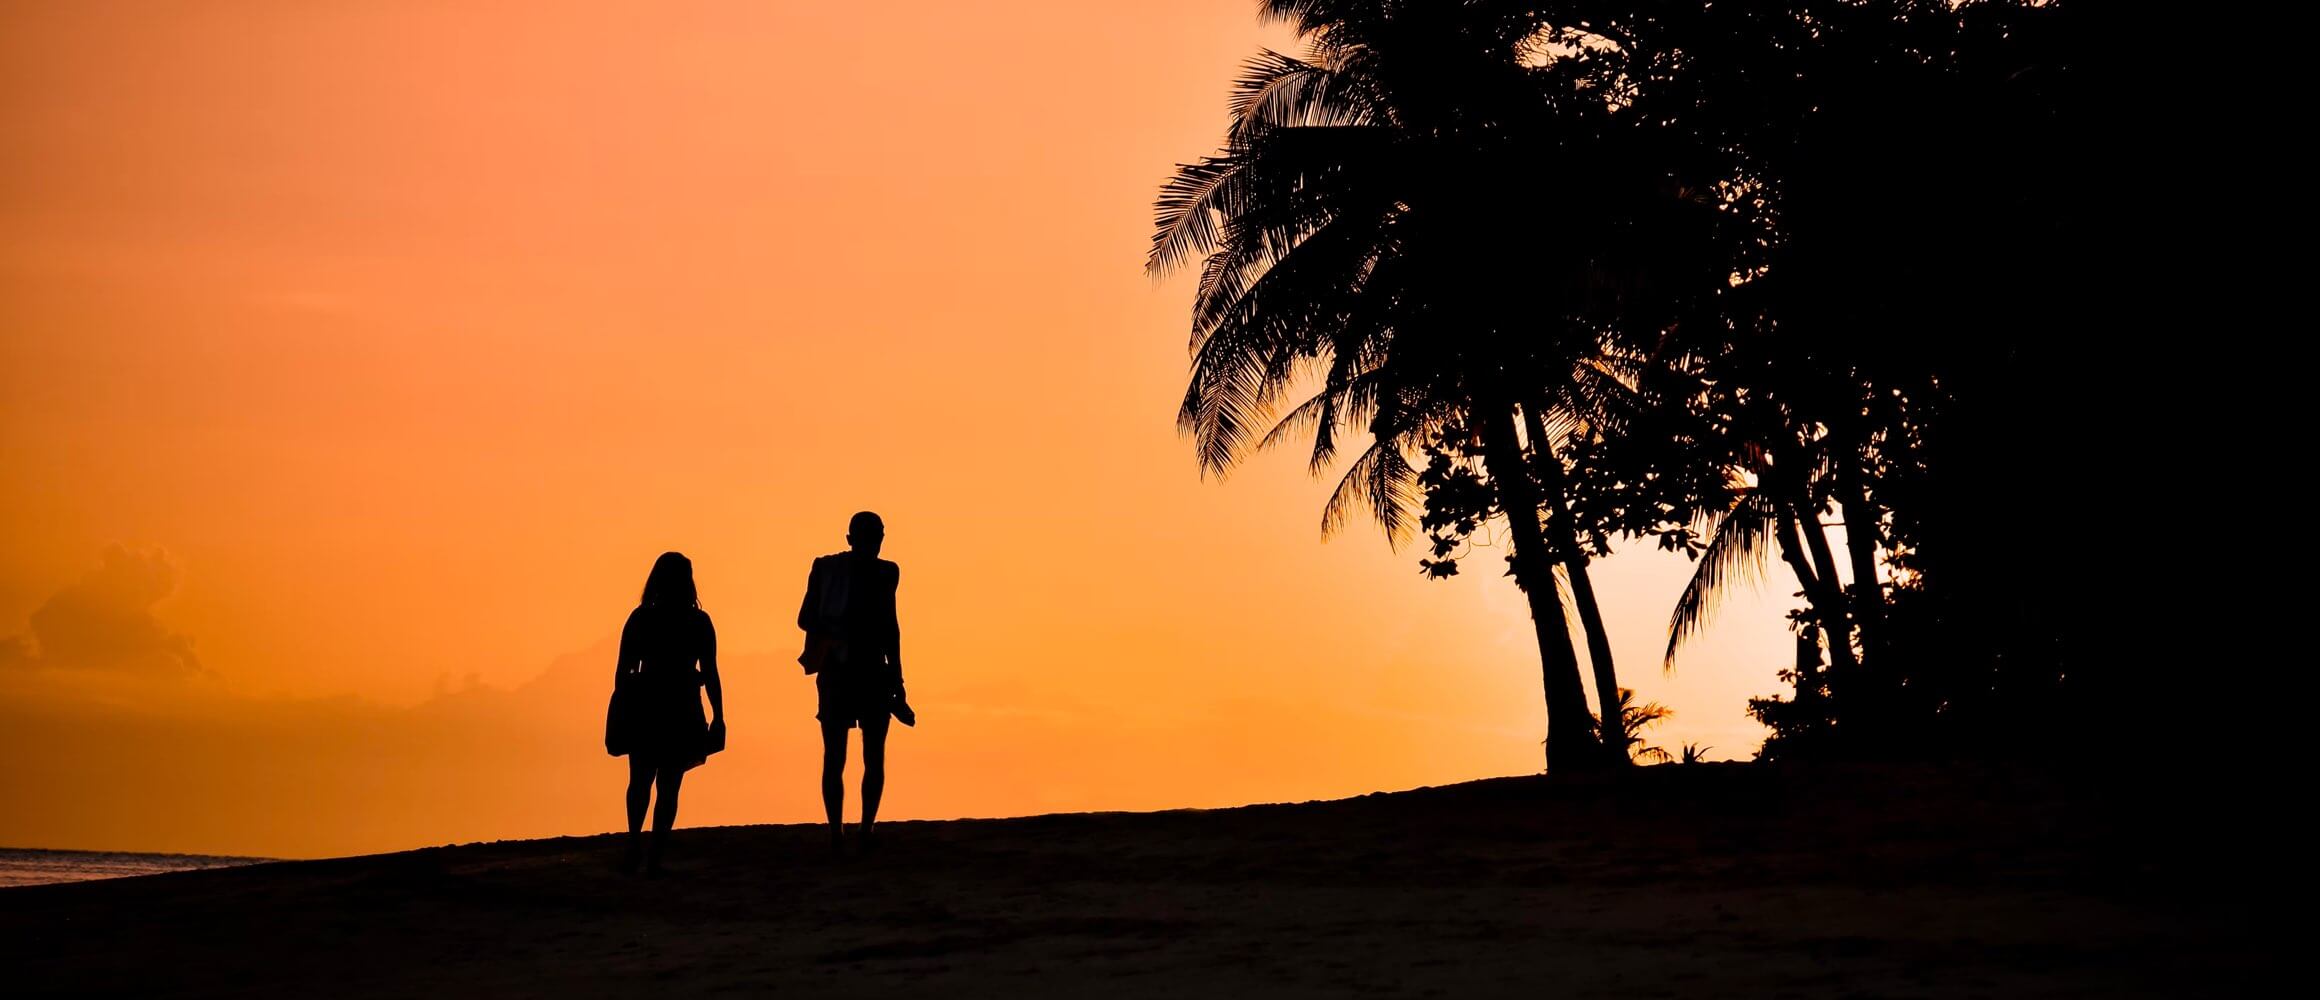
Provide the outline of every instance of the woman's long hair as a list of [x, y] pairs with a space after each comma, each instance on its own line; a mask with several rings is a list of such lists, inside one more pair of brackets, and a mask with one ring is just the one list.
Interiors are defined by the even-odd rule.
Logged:
[[699, 603], [690, 560], [680, 553], [672, 551], [663, 554], [657, 559], [645, 583], [640, 600], [640, 607], [698, 607]]

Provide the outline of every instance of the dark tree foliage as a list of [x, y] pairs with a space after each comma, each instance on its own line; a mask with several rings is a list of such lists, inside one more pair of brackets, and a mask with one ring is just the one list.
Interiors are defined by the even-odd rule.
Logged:
[[[1786, 693], [1751, 705], [1772, 730], [1767, 756], [1913, 756], [2007, 751], [2030, 726], [2090, 708], [2128, 675], [2094, 656], [2091, 588], [2076, 584], [2062, 532], [2035, 527], [2061, 497], [2083, 497], [2100, 448], [2079, 439], [2123, 432], [2087, 423], [2103, 388], [2087, 372], [2105, 334], [2086, 318], [2096, 265], [2073, 3], [2000, 0], [1795, 0], [1776, 4], [1571, 0], [1269, 0], [1316, 45], [1307, 60], [1268, 54], [1241, 84], [1237, 127], [1221, 156], [1184, 168], [1163, 196], [1156, 266], [1206, 254], [1186, 419], [1211, 467], [1222, 469], [1251, 441], [1251, 420], [1304, 371], [1318, 371], [1322, 391], [1280, 426], [1314, 428], [1317, 469], [1350, 429], [1370, 436], [1343, 489], [1398, 533], [1415, 497], [1431, 576], [1454, 575], [1473, 535], [1506, 525], [1509, 570], [1533, 597], [1552, 715], [1576, 719], [1576, 662], [1556, 588], [1567, 585], [1583, 618], [1595, 612], [1585, 566], [1624, 539], [1687, 553], [1697, 571], [1670, 618], [1667, 667], [1731, 587], [1763, 576], [1794, 580], [1798, 650]], [[1604, 702], [1619, 689], [1594, 617], [1586, 634]]]
[[[2035, 467], [2042, 438], [2076, 402], [2063, 389], [2080, 335], [2071, 315], [2071, 283], [2054, 277], [2079, 257], [2067, 11], [2058, 5], [1832, 2], [1777, 5], [1669, 5], [1600, 22], [1625, 44], [1638, 103], [1739, 153], [1740, 174], [1725, 181], [1760, 198], [1766, 223], [1761, 244], [1738, 256], [1722, 324], [1681, 348], [1705, 359], [1689, 408], [1737, 448], [1726, 459], [1768, 497], [1782, 545], [1781, 509], [1802, 528], [1800, 629], [1820, 632], [1831, 662], [1819, 671], [1800, 659], [1790, 700], [1758, 702], [1774, 755], [1807, 745], [1847, 756], [1971, 752], [2021, 744], [2023, 728], [2060, 712], [2070, 671], [2054, 610], [2020, 580], [2041, 538], [2019, 525], [2052, 475]], [[1825, 515], [1843, 524], [1846, 553], [1827, 552], [1817, 527]]]

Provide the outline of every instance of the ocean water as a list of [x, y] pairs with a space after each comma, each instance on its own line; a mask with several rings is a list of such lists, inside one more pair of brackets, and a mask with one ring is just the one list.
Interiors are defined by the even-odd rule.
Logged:
[[0, 889], [18, 886], [147, 875], [186, 870], [237, 866], [263, 862], [270, 859], [256, 858], [143, 853], [93, 852], [0, 848]]

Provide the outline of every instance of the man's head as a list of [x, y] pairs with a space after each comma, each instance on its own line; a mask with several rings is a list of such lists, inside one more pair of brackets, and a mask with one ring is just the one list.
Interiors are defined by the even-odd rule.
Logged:
[[847, 539], [854, 552], [867, 556], [874, 556], [879, 553], [884, 535], [884, 525], [878, 514], [868, 511], [855, 513], [850, 521], [847, 535]]

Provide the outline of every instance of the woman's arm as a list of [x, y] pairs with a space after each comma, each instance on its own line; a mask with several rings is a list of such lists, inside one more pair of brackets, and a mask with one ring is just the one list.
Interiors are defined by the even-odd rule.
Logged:
[[633, 636], [636, 626], [636, 614], [633, 610], [631, 615], [626, 619], [620, 636], [615, 673], [615, 681], [616, 687], [626, 675], [635, 661], [635, 645]]
[[721, 723], [723, 719], [722, 690], [717, 664], [716, 641], [713, 624], [704, 611], [702, 618], [702, 626], [704, 634], [704, 642], [700, 663], [704, 678], [704, 684], [712, 711], [712, 721]]

